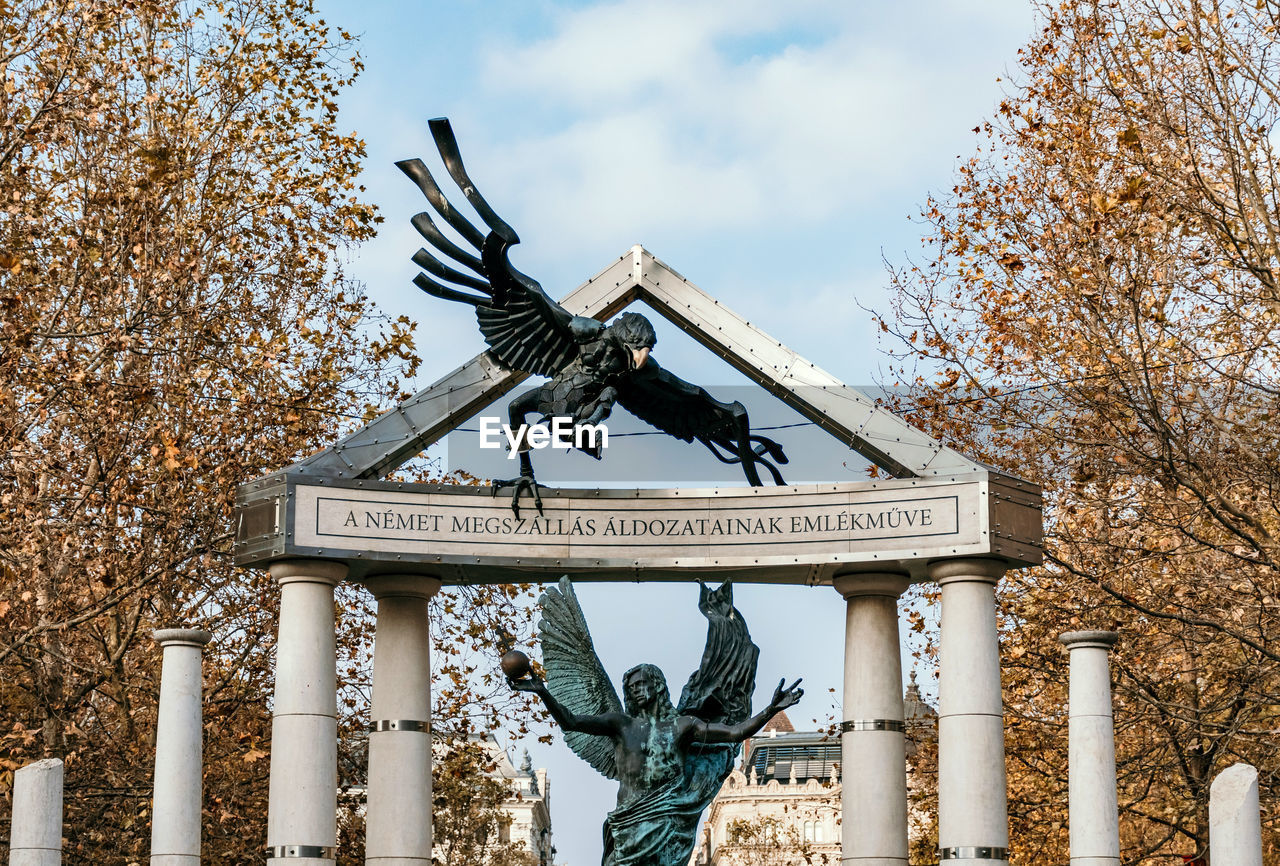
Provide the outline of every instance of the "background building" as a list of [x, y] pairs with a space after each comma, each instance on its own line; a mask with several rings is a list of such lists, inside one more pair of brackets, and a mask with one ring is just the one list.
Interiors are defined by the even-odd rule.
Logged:
[[[479, 747], [481, 756], [479, 765], [491, 768], [486, 775], [502, 784], [510, 792], [501, 803], [496, 831], [498, 843], [515, 843], [531, 853], [537, 866], [554, 866], [556, 850], [552, 842], [548, 771], [544, 768], [533, 768], [530, 753], [525, 749], [519, 768], [514, 765], [506, 751], [492, 733], [471, 736], [471, 744]], [[367, 736], [342, 762], [343, 783], [339, 795], [341, 810], [339, 824], [358, 827], [363, 824], [366, 804]], [[435, 749], [438, 761], [443, 752], [438, 740]]]
[[[690, 861], [690, 866], [793, 866], [830, 864], [836, 866], [841, 863], [841, 752], [839, 738], [820, 731], [797, 732], [785, 712], [774, 717], [756, 737], [744, 743], [742, 764], [731, 773], [709, 808], [701, 836]], [[936, 712], [922, 698], [913, 673], [903, 701], [908, 751], [913, 754], [918, 743], [936, 736]], [[922, 831], [929, 825], [924, 816], [911, 815], [912, 832]]]
[[840, 863], [840, 741], [821, 732], [797, 732], [784, 711], [773, 718], [757, 737], [744, 743], [742, 764], [731, 773], [710, 806], [701, 838], [691, 860], [691, 866], [747, 866], [800, 863], [808, 856], [814, 864]]
[[554, 863], [555, 849], [552, 843], [548, 777], [546, 768], [534, 769], [528, 749], [524, 751], [520, 768], [516, 768], [494, 738], [490, 734], [486, 742], [493, 755], [496, 767], [493, 775], [508, 782], [513, 792], [502, 804], [508, 820], [499, 827], [500, 841], [522, 843], [533, 854], [540, 866], [550, 866]]

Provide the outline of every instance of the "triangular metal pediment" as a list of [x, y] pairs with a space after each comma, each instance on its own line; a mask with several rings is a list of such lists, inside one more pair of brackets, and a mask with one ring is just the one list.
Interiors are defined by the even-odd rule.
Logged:
[[[727, 308], [638, 245], [562, 299], [561, 304], [572, 313], [607, 320], [639, 299], [794, 410], [896, 478], [910, 478], [993, 470], [947, 447], [875, 403], [857, 389], [843, 383]], [[365, 426], [289, 468], [290, 473], [351, 479], [378, 479], [386, 476], [525, 380], [529, 374], [503, 369], [486, 351]]]

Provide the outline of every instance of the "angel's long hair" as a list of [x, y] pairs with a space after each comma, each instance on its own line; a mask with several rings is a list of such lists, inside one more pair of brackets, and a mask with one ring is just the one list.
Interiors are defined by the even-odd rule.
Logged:
[[657, 694], [654, 701], [653, 716], [660, 719], [671, 718], [677, 714], [671, 700], [668, 686], [664, 675], [660, 668], [652, 664], [645, 663], [636, 666], [626, 672], [623, 677], [624, 708], [627, 715], [634, 717], [639, 714], [639, 708], [635, 706], [629, 695], [626, 686], [633, 675], [643, 673], [647, 675], [658, 684]]

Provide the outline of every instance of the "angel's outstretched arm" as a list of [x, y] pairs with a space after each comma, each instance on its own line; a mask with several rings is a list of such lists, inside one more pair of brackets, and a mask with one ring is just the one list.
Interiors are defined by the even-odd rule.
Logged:
[[620, 734], [627, 718], [621, 713], [608, 713], [597, 715], [576, 715], [556, 700], [542, 680], [536, 677], [529, 677], [521, 680], [508, 679], [508, 683], [514, 690], [534, 692], [542, 698], [553, 718], [563, 730], [611, 737]]
[[772, 717], [782, 710], [797, 703], [803, 695], [803, 689], [799, 688], [801, 679], [784, 689], [785, 679], [778, 684], [771, 702], [758, 714], [736, 725], [710, 723], [691, 717], [689, 727], [683, 732], [688, 741], [707, 743], [736, 743], [744, 741], [760, 731]]

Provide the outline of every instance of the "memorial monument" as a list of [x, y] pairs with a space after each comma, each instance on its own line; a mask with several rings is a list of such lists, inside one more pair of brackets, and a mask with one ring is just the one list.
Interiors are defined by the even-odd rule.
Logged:
[[759, 651], [732, 601], [731, 583], [712, 591], [701, 585], [699, 608], [708, 620], [708, 636], [701, 663], [684, 688], [678, 705], [672, 705], [664, 674], [655, 666], [641, 663], [623, 675], [624, 702], [620, 701], [598, 658], [570, 579], [563, 577], [558, 588], [549, 588], [540, 599], [543, 613], [539, 628], [547, 679], [545, 683], [531, 673], [519, 679], [508, 677], [511, 688], [538, 694], [565, 733], [566, 744], [604, 776], [619, 781], [618, 805], [605, 822], [602, 866], [683, 866], [690, 860], [701, 815], [731, 771], [741, 743], [759, 731], [776, 714], [799, 701], [803, 693], [798, 681], [788, 688], [780, 681], [768, 706], [757, 715], [749, 715]]
[[[239, 565], [269, 569], [281, 589], [267, 855], [278, 866], [331, 866], [336, 855], [336, 689], [334, 587], [341, 581], [359, 582], [378, 599], [369, 753], [366, 862], [431, 863], [430, 645], [427, 600], [446, 585], [551, 581], [736, 581], [836, 589], [846, 606], [844, 720], [840, 723], [844, 860], [907, 866], [904, 724], [897, 598], [913, 582], [937, 582], [941, 599], [939, 738], [939, 860], [974, 866], [1005, 864], [1008, 844], [995, 586], [1004, 571], [1041, 562], [1041, 495], [1037, 486], [977, 462], [923, 433], [748, 322], [641, 247], [635, 246], [556, 302], [504, 262], [515, 236], [473, 189], [444, 125], [433, 128], [445, 166], [490, 232], [467, 229], [424, 169], [410, 171], [446, 223], [415, 222], [438, 252], [447, 227], [480, 252], [477, 256], [453, 242], [446, 255], [478, 275], [448, 281], [479, 293], [471, 296], [419, 275], [425, 290], [475, 305], [489, 349], [333, 445], [239, 488], [234, 556]], [[523, 467], [510, 505], [480, 487], [386, 481], [387, 475], [535, 374], [553, 380], [510, 408], [586, 421], [618, 403], [679, 438], [703, 441], [718, 457], [740, 463], [748, 477], [761, 464], [780, 483], [781, 448], [752, 434], [744, 414], [658, 369], [638, 320], [610, 321], [639, 301], [880, 470], [867, 480], [705, 489], [541, 489]], [[742, 725], [750, 709], [719, 694], [724, 717], [712, 722], [709, 680], [681, 697], [677, 714], [701, 724]], [[624, 805], [610, 818], [615, 864], [633, 849], [617, 835], [631, 814]], [[553, 680], [547, 692], [576, 717], [602, 711], [566, 703]], [[623, 684], [649, 693], [657, 680], [646, 669]], [[512, 512], [522, 494], [543, 504], [536, 517]], [[640, 380], [654, 404], [623, 398]], [[438, 277], [439, 260], [428, 254], [414, 259]], [[686, 754], [733, 747], [726, 742], [697, 744]], [[678, 821], [662, 817], [662, 835], [674, 840]], [[546, 354], [547, 335], [558, 335], [560, 354]], [[553, 677], [557, 650], [545, 650]]]

